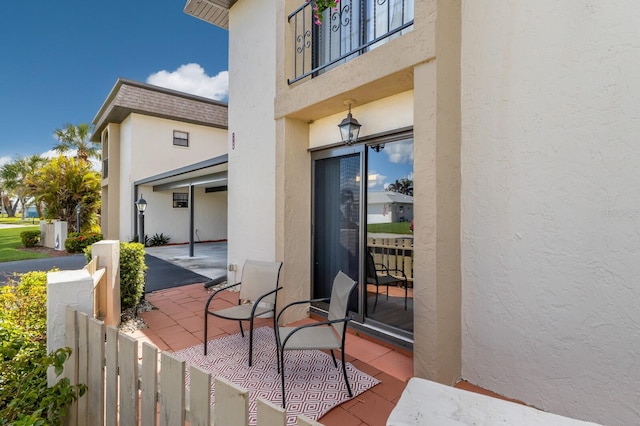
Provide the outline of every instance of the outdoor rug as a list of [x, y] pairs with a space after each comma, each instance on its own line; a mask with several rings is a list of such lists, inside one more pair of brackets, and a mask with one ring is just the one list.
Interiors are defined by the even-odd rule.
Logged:
[[[211, 373], [213, 380], [220, 376], [248, 390], [250, 398], [250, 424], [256, 425], [257, 398], [262, 398], [278, 406], [282, 405], [281, 379], [277, 371], [275, 340], [273, 329], [265, 326], [254, 330], [254, 343], [253, 366], [248, 367], [248, 332], [243, 339], [239, 333], [208, 342], [208, 355], [204, 357], [202, 344], [179, 351], [172, 354], [177, 358]], [[287, 405], [287, 424], [295, 424], [297, 415], [302, 414], [315, 421], [334, 407], [350, 399], [347, 390], [338, 356], [338, 368], [334, 367], [331, 355], [315, 349], [304, 351], [288, 351], [285, 355], [285, 386]], [[347, 362], [347, 372], [354, 397], [381, 382], [358, 370]], [[211, 397], [214, 404], [214, 386], [212, 386]], [[187, 386], [189, 381], [187, 368]]]

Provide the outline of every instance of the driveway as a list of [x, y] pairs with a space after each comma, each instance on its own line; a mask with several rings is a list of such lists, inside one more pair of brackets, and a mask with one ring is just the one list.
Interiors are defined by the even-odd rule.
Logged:
[[[147, 293], [163, 289], [198, 283], [203, 283], [209, 280], [226, 274], [227, 252], [227, 246], [226, 242], [202, 243], [196, 244], [193, 257], [189, 256], [188, 245], [178, 245], [146, 248], [145, 262], [148, 266], [145, 289]], [[16, 273], [23, 273], [31, 271], [48, 271], [54, 268], [62, 270], [73, 270], [82, 269], [86, 262], [83, 254], [0, 263], [0, 285], [6, 284], [9, 277]]]

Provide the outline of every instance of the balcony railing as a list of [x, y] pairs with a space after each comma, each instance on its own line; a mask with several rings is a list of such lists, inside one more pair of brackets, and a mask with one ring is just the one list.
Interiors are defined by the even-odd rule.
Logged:
[[337, 9], [328, 9], [324, 11], [321, 25], [314, 24], [313, 1], [304, 3], [288, 16], [288, 23], [293, 26], [294, 43], [293, 78], [288, 78], [288, 83], [292, 84], [303, 79], [316, 76], [329, 69], [379, 46], [407, 31], [413, 24], [414, 0], [341, 0]]

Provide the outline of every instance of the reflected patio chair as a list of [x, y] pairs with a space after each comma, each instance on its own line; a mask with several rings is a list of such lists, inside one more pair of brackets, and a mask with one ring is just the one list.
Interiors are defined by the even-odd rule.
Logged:
[[[283, 287], [278, 287], [279, 277], [282, 262], [270, 262], [247, 260], [243, 266], [241, 282], [223, 287], [215, 291], [208, 299], [205, 306], [204, 319], [204, 355], [207, 355], [208, 325], [209, 316], [235, 321], [239, 323], [241, 334], [244, 338], [243, 321], [249, 321], [249, 366], [252, 366], [253, 330], [255, 317], [264, 314], [273, 313], [275, 331], [277, 292]], [[240, 285], [239, 300], [239, 305], [219, 310], [210, 310], [210, 305], [216, 296], [221, 292]]]
[[276, 324], [278, 324], [280, 316], [290, 307], [296, 305], [317, 302], [329, 302], [329, 311], [327, 321], [302, 325], [298, 327], [278, 327], [276, 335], [278, 362], [278, 369], [281, 375], [282, 393], [282, 405], [285, 409], [285, 372], [284, 355], [285, 351], [298, 350], [330, 350], [334, 365], [338, 367], [333, 349], [340, 349], [343, 373], [349, 397], [353, 396], [347, 375], [344, 350], [347, 324], [351, 319], [348, 315], [348, 303], [350, 295], [358, 284], [341, 271], [334, 278], [331, 298], [325, 298], [299, 301], [291, 303], [284, 307], [277, 317]]
[[[380, 263], [375, 263], [374, 258], [371, 252], [367, 252], [367, 266], [366, 270], [367, 280], [367, 284], [371, 284], [376, 286], [376, 290], [374, 306], [372, 312], [375, 312], [378, 300], [379, 286], [386, 286], [386, 298], [388, 301], [389, 295], [389, 284], [403, 284], [405, 290], [404, 303], [404, 309], [407, 310], [408, 282], [404, 271], [397, 269], [391, 269]], [[395, 274], [391, 274], [392, 271]]]

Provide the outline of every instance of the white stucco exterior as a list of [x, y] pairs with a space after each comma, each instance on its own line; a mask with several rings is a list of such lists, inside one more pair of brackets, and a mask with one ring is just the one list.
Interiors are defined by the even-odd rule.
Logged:
[[241, 267], [246, 259], [251, 259], [271, 261], [275, 259], [275, 147], [273, 140], [275, 129], [273, 102], [275, 95], [275, 47], [276, 37], [274, 0], [239, 0], [229, 12], [229, 24], [233, 29], [229, 34], [229, 72], [232, 77], [229, 84], [229, 99], [233, 101], [229, 113], [229, 188], [228, 261]]
[[[120, 169], [128, 172], [121, 175], [119, 190], [120, 198], [120, 224], [119, 239], [126, 241], [132, 240], [134, 234], [134, 182], [152, 176], [225, 154], [227, 134], [226, 130], [134, 113], [128, 116], [120, 125]], [[159, 232], [170, 236], [172, 243], [185, 242], [189, 241], [189, 209], [173, 208], [172, 192], [188, 192], [188, 188], [153, 193], [153, 186], [149, 185], [138, 189], [148, 203], [148, 209], [145, 213], [145, 232], [149, 237]], [[201, 241], [226, 239], [226, 219], [227, 215], [226, 192], [206, 194], [196, 205], [196, 222]], [[189, 132], [189, 147], [173, 146], [173, 130]], [[200, 188], [196, 192], [204, 195], [204, 190]]]
[[544, 0], [539, 2], [463, 1], [462, 18], [462, 213], [463, 329], [462, 376], [470, 382], [556, 413], [613, 425], [627, 425], [640, 423], [640, 369], [636, 363], [640, 352], [640, 266], [639, 257], [640, 185], [639, 105], [640, 91], [640, 3], [633, 0], [610, 2]]

